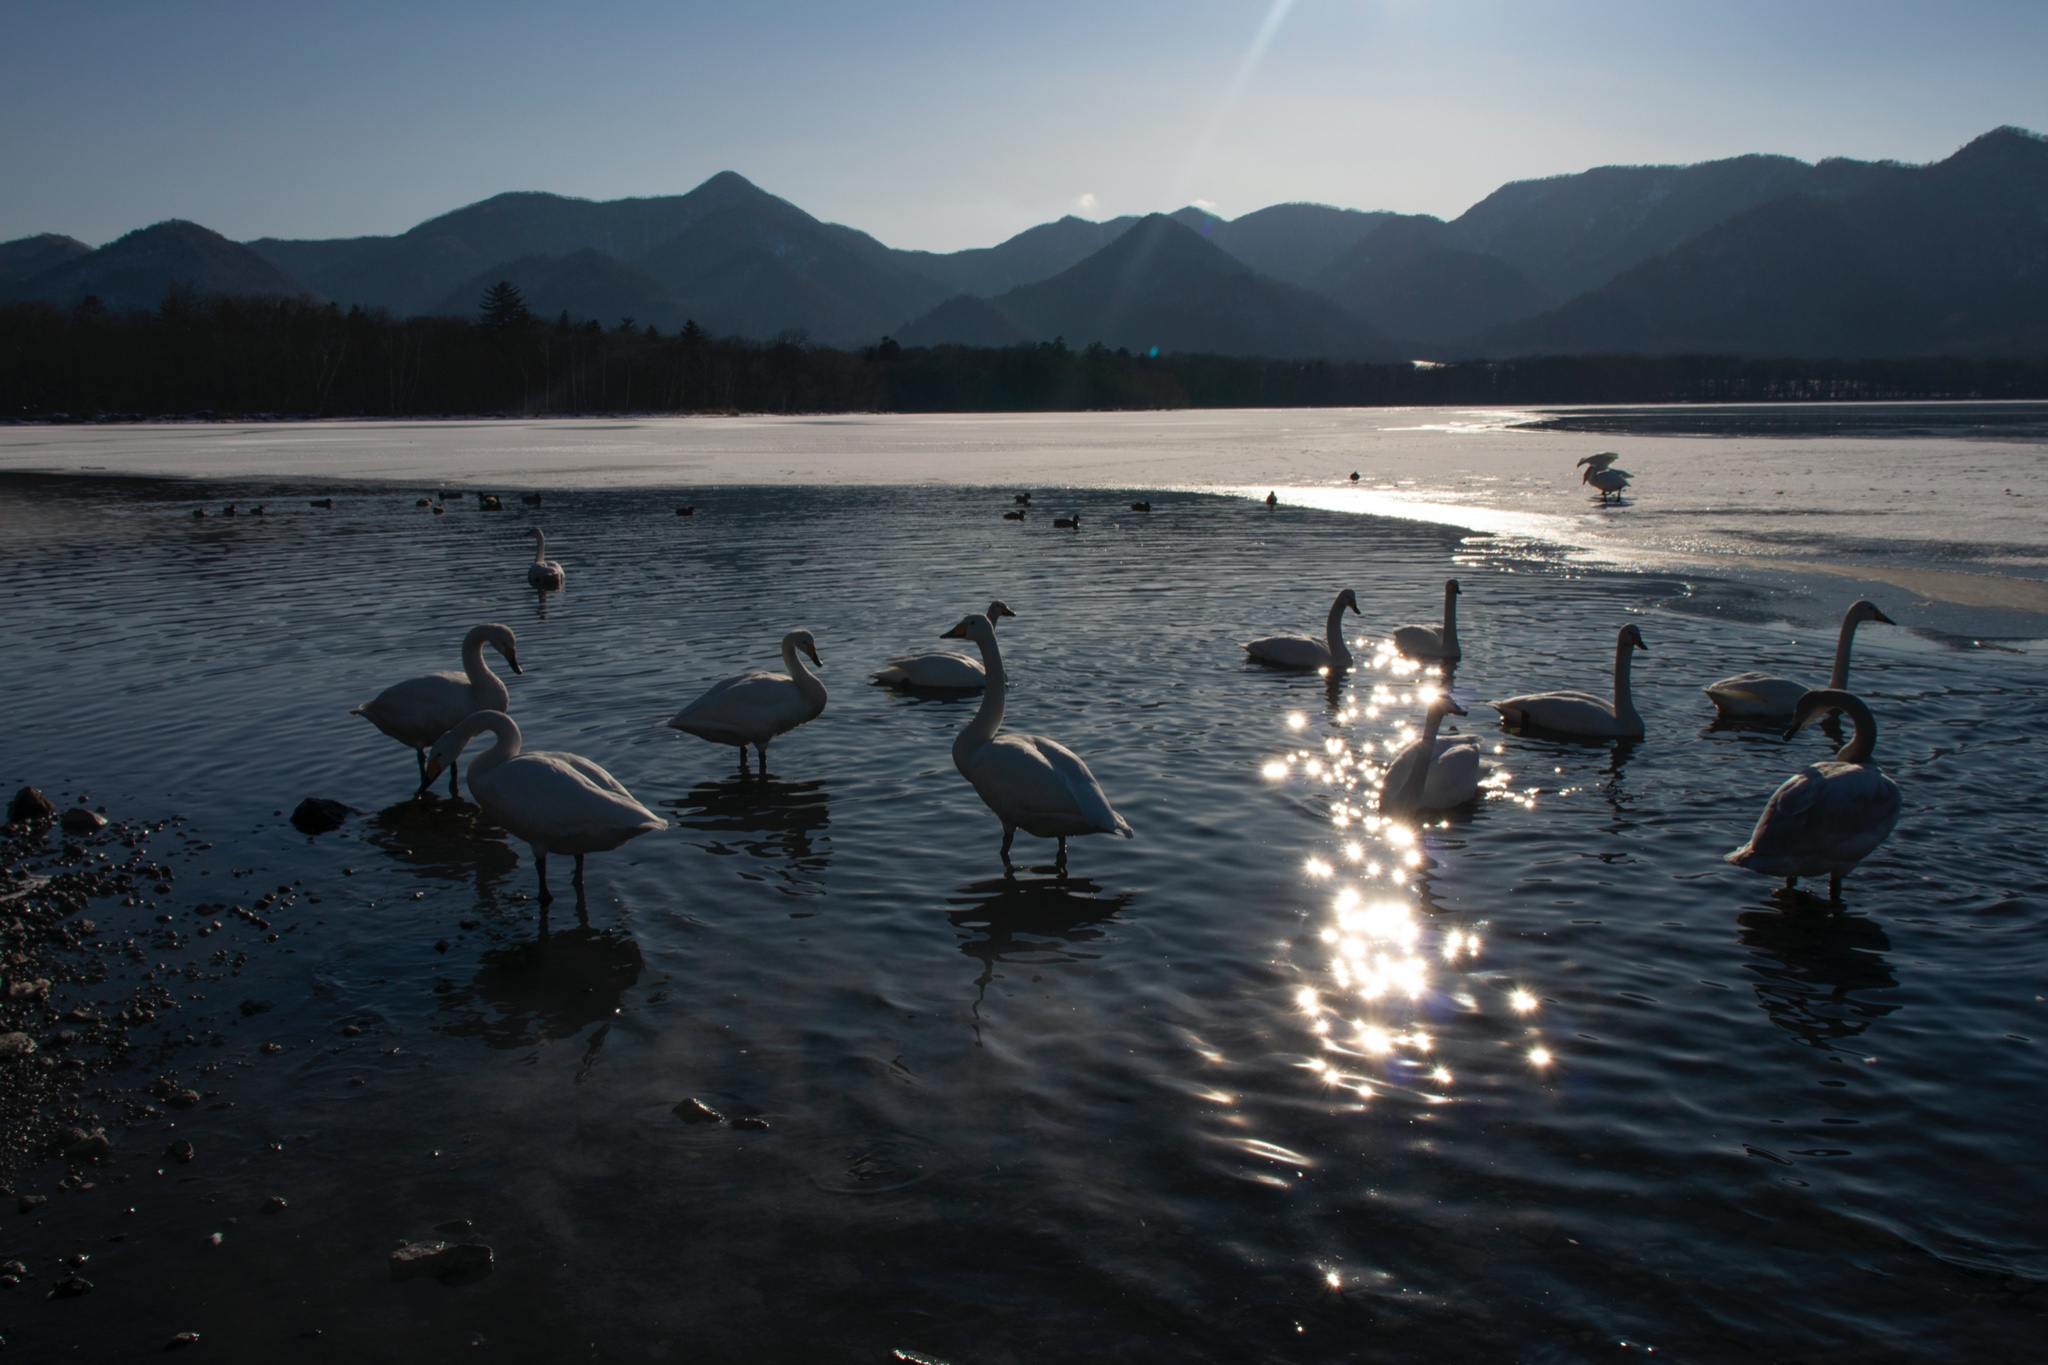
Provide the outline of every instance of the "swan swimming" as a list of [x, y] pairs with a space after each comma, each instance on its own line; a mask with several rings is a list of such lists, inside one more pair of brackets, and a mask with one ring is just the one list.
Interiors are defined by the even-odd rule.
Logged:
[[[503, 681], [485, 664], [481, 649], [488, 643], [500, 653], [515, 674], [521, 673], [513, 631], [500, 623], [485, 623], [472, 628], [465, 637], [461, 649], [464, 673], [435, 672], [396, 683], [349, 713], [366, 717], [378, 730], [414, 749], [419, 765], [421, 792], [430, 784], [425, 750], [467, 717], [479, 711], [509, 711], [509, 693]], [[450, 760], [450, 794], [458, 794], [456, 766]]]
[[1566, 737], [1588, 739], [1640, 739], [1645, 733], [1644, 723], [1632, 701], [1630, 662], [1633, 650], [1648, 652], [1638, 627], [1631, 623], [1618, 631], [1614, 667], [1614, 689], [1612, 702], [1586, 692], [1564, 691], [1525, 695], [1487, 703], [1501, 713], [1503, 724], [1513, 731], [1536, 731]]
[[1064, 746], [1043, 737], [1017, 733], [998, 734], [1005, 712], [1007, 683], [992, 622], [986, 615], [970, 615], [944, 633], [943, 638], [971, 638], [981, 649], [987, 681], [978, 713], [956, 738], [951, 749], [956, 766], [1003, 825], [1001, 856], [1007, 873], [1016, 870], [1009, 853], [1018, 828], [1035, 837], [1058, 839], [1056, 867], [1065, 874], [1067, 838], [1101, 832], [1133, 838], [1131, 826], [1115, 811], [1084, 760]]
[[747, 770], [747, 746], [752, 745], [759, 754], [762, 776], [766, 776], [766, 749], [773, 738], [815, 719], [825, 709], [828, 694], [821, 680], [805, 669], [798, 655], [800, 651], [822, 667], [812, 632], [798, 629], [785, 635], [780, 646], [786, 673], [751, 671], [720, 681], [670, 719], [666, 725], [714, 742], [738, 746], [742, 773]]
[[1380, 785], [1379, 808], [1383, 814], [1401, 815], [1458, 808], [1473, 801], [1477, 795], [1482, 764], [1476, 738], [1469, 736], [1438, 738], [1439, 726], [1446, 715], [1466, 716], [1466, 710], [1446, 696], [1438, 696], [1429, 706], [1422, 734], [1403, 748], [1391, 761]]
[[1354, 590], [1347, 588], [1337, 594], [1328, 612], [1324, 640], [1301, 635], [1287, 635], [1258, 638], [1243, 645], [1251, 661], [1284, 668], [1341, 670], [1350, 666], [1354, 659], [1343, 636], [1342, 615], [1347, 609], [1354, 614], [1361, 614]]
[[1457, 662], [1462, 656], [1457, 634], [1456, 604], [1461, 590], [1457, 579], [1448, 579], [1444, 589], [1444, 613], [1442, 626], [1408, 625], [1397, 628], [1390, 636], [1396, 651], [1405, 657], [1426, 662]]
[[1847, 713], [1853, 725], [1852, 737], [1831, 759], [1809, 765], [1785, 781], [1770, 797], [1747, 843], [1724, 856], [1727, 862], [1764, 875], [1784, 877], [1787, 890], [1802, 876], [1829, 875], [1829, 901], [1839, 901], [1842, 877], [1886, 840], [1896, 824], [1901, 804], [1899, 788], [1872, 760], [1878, 732], [1874, 717], [1862, 700], [1842, 689], [1821, 689], [1807, 692], [1797, 704], [1784, 738], [1790, 740], [1815, 718], [1833, 709]]
[[[1760, 672], [1747, 672], [1714, 682], [1703, 688], [1722, 717], [1732, 719], [1781, 719], [1791, 716], [1808, 689], [1794, 680]], [[1872, 602], [1859, 599], [1844, 613], [1827, 689], [1837, 691], [1847, 691], [1850, 656], [1857, 625], [1867, 621], [1889, 624], [1897, 624]]]
[[[980, 690], [985, 684], [986, 676], [982, 664], [961, 654], [948, 651], [926, 651], [893, 658], [873, 676], [873, 681], [890, 687], [962, 691]], [[993, 601], [985, 613], [992, 625], [1005, 617], [1013, 617], [1017, 614], [1000, 601]]]
[[614, 849], [640, 834], [667, 828], [667, 822], [642, 806], [623, 785], [596, 763], [577, 755], [558, 752], [521, 752], [521, 730], [509, 715], [497, 710], [482, 710], [468, 717], [435, 742], [427, 761], [429, 782], [444, 764], [452, 769], [468, 741], [487, 730], [497, 736], [495, 745], [470, 765], [471, 790], [487, 817], [533, 848], [539, 880], [539, 899], [544, 906], [553, 899], [547, 884], [546, 861], [549, 853], [574, 855], [573, 885], [582, 888], [584, 855]]
[[535, 558], [528, 567], [527, 576], [530, 585], [539, 590], [560, 590], [564, 585], [565, 575], [561, 565], [557, 562], [545, 558], [546, 542], [544, 532], [538, 527], [531, 527], [524, 533], [536, 540]]

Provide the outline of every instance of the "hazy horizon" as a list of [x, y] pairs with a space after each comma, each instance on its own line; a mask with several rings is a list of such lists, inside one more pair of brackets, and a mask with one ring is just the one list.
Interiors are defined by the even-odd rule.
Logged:
[[744, 12], [626, 4], [564, 24], [539, 6], [360, 7], [348, 16], [234, 2], [184, 8], [16, 6], [0, 90], [0, 143], [12, 190], [0, 207], [0, 239], [60, 231], [97, 245], [165, 217], [191, 218], [237, 239], [392, 234], [466, 203], [522, 188], [600, 200], [679, 193], [728, 168], [811, 211], [905, 248], [983, 247], [1066, 212], [1097, 219], [1199, 204], [1228, 217], [1290, 200], [1454, 217], [1502, 183], [1614, 164], [1700, 161], [1752, 152], [1929, 162], [2002, 123], [2048, 128], [2048, 93], [2031, 60], [2048, 39], [2048, 10], [2001, 1], [1928, 14], [1908, 5], [1724, 5], [1707, 18], [1584, 0], [1534, 6], [1261, 0], [978, 11], [909, 2], [851, 11], [794, 0]]

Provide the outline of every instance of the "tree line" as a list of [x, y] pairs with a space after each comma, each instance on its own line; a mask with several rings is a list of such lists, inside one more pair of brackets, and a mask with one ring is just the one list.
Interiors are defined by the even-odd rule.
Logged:
[[486, 415], [1021, 411], [1265, 407], [1831, 401], [2048, 398], [2048, 360], [1934, 358], [1842, 361], [1752, 360], [1721, 356], [1570, 356], [1441, 364], [1263, 360], [1187, 354], [1150, 355], [1057, 341], [1000, 348], [902, 347], [888, 339], [859, 351], [812, 346], [799, 334], [767, 342], [712, 337], [693, 323], [665, 336], [654, 328], [533, 318], [513, 287], [489, 291], [476, 318], [412, 317], [301, 300], [172, 294], [154, 311], [113, 314], [90, 300], [71, 310], [38, 303], [0, 303], [0, 418], [33, 419], [188, 416], [392, 417]]

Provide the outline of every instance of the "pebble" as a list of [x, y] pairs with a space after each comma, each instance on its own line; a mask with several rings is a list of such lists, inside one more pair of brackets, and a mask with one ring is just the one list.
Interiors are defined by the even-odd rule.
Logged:
[[389, 1259], [392, 1278], [399, 1281], [425, 1276], [445, 1279], [456, 1276], [480, 1276], [491, 1272], [494, 1262], [492, 1249], [488, 1245], [467, 1243], [452, 1244], [438, 1240], [431, 1240], [400, 1247], [392, 1252]]
[[104, 817], [87, 808], [75, 806], [65, 810], [59, 819], [59, 824], [65, 833], [76, 836], [89, 836], [104, 828], [108, 822]]
[[263, 1211], [267, 1213], [277, 1213], [285, 1211], [288, 1206], [287, 1200], [281, 1196], [272, 1195], [263, 1204]]
[[323, 798], [307, 797], [295, 808], [290, 819], [293, 826], [308, 835], [316, 835], [338, 829], [352, 812], [351, 808], [340, 802]]
[[167, 1107], [175, 1109], [187, 1109], [195, 1107], [201, 1102], [201, 1096], [195, 1091], [188, 1088], [174, 1091], [165, 1097], [164, 1102]]
[[280, 1044], [273, 1042], [266, 1042], [261, 1047], [261, 1051], [266, 1054], [274, 1055], [282, 1052], [283, 1048]]
[[170, 1142], [166, 1148], [165, 1155], [179, 1164], [189, 1164], [195, 1160], [196, 1152], [191, 1140], [179, 1138]]
[[177, 1350], [198, 1344], [201, 1338], [200, 1333], [193, 1331], [181, 1331], [172, 1336], [166, 1344], [165, 1350]]
[[48, 1196], [30, 1194], [21, 1196], [18, 1201], [19, 1211], [24, 1214], [32, 1212], [48, 1203]]
[[99, 1162], [111, 1161], [114, 1154], [113, 1144], [104, 1130], [95, 1128], [89, 1132], [77, 1133], [74, 1141], [67, 1144], [65, 1154], [73, 1160]]
[[0, 1060], [28, 1057], [37, 1051], [37, 1044], [29, 1035], [19, 1032], [0, 1033]]
[[74, 1274], [57, 1281], [46, 1297], [53, 1299], [67, 1298], [81, 1296], [92, 1291], [94, 1287], [93, 1283], [80, 1276]]
[[715, 1123], [724, 1121], [724, 1116], [719, 1112], [695, 1097], [682, 1100], [671, 1111], [686, 1123]]

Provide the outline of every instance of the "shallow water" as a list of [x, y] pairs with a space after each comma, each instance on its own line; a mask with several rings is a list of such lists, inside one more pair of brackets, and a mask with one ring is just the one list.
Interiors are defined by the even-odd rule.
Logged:
[[[180, 813], [214, 843], [215, 891], [301, 879], [323, 899], [228, 989], [276, 1002], [223, 1049], [234, 1107], [181, 1118], [203, 1160], [161, 1179], [147, 1174], [162, 1123], [116, 1136], [134, 1181], [64, 1198], [9, 1227], [9, 1256], [95, 1246], [91, 1299], [9, 1298], [5, 1333], [29, 1358], [153, 1356], [173, 1330], [198, 1330], [224, 1358], [442, 1359], [468, 1344], [509, 1359], [1101, 1360], [1588, 1359], [1646, 1346], [1681, 1359], [1957, 1359], [2009, 1352], [2044, 1325], [2042, 987], [2048, 888], [2036, 832], [2044, 788], [2037, 658], [1867, 627], [1854, 671], [1907, 804], [1897, 834], [1852, 878], [1842, 918], [1772, 901], [1770, 882], [1722, 865], [1777, 782], [1829, 741], [1709, 730], [1701, 682], [1753, 665], [1821, 676], [1833, 635], [1783, 625], [1835, 616], [1849, 595], [1823, 581], [1803, 597], [1707, 578], [1588, 571], [1517, 539], [1214, 496], [1075, 491], [1082, 532], [997, 520], [1004, 496], [958, 487], [698, 487], [687, 520], [660, 489], [550, 490], [544, 512], [416, 511], [416, 489], [366, 485], [316, 511], [296, 485], [210, 485], [209, 500], [267, 501], [265, 518], [191, 520], [188, 484], [8, 479], [1, 563], [14, 590], [0, 672], [10, 724], [0, 781], [31, 781], [145, 818]], [[1477, 703], [1468, 722], [1500, 771], [1480, 805], [1403, 844], [1334, 773], [1366, 768], [1418, 717], [1416, 675], [1370, 661], [1340, 689], [1243, 665], [1242, 638], [1317, 627], [1336, 586], [1357, 588], [1370, 632], [1434, 615], [1446, 574], [1463, 581], [1461, 700], [1606, 681], [1617, 626], [1641, 624], [1636, 690], [1651, 733], [1628, 751], [1496, 735]], [[528, 857], [442, 797], [412, 802], [412, 757], [345, 712], [395, 678], [453, 664], [463, 629], [488, 618], [513, 626], [526, 672], [509, 683], [529, 743], [592, 756], [672, 824], [590, 863], [585, 922], [566, 894], [541, 922]], [[975, 704], [903, 698], [866, 684], [866, 671], [996, 596], [1009, 602], [1010, 726], [1055, 736], [1085, 756], [1138, 838], [1075, 840], [1069, 881], [1052, 877], [1049, 845], [1019, 837], [1030, 872], [1001, 877], [995, 823], [951, 767], [947, 745]], [[772, 662], [781, 631], [816, 631], [833, 700], [823, 717], [770, 749], [772, 780], [740, 781], [731, 753], [654, 725], [720, 675]], [[387, 1282], [388, 1248], [459, 1216], [497, 1250], [496, 1272], [471, 1286]], [[570, 576], [560, 595], [526, 591], [518, 530], [538, 518]], [[313, 841], [278, 817], [311, 793], [367, 813]], [[684, 1125], [670, 1110], [689, 1095], [770, 1129]]]

